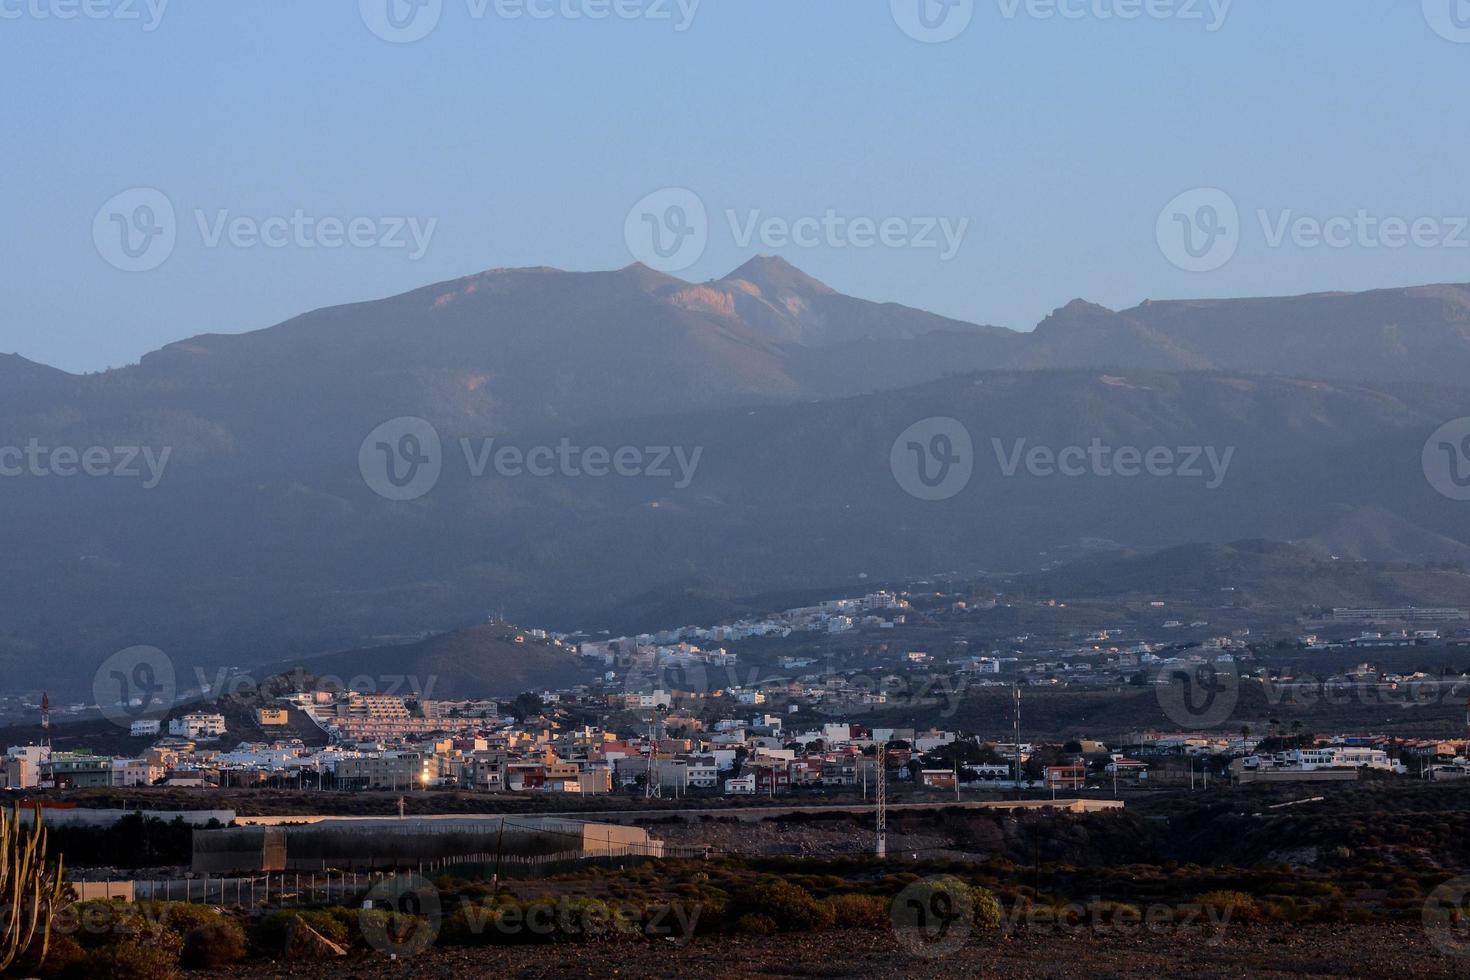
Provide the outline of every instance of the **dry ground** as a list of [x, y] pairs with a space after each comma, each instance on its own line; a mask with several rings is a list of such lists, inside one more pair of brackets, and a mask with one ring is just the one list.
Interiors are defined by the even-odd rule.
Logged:
[[1018, 934], [1002, 940], [974, 940], [950, 956], [929, 962], [905, 951], [892, 934], [849, 930], [806, 936], [700, 938], [685, 946], [656, 942], [436, 949], [413, 959], [395, 962], [383, 957], [357, 956], [344, 961], [284, 964], [260, 963], [217, 971], [209, 975], [239, 978], [291, 977], [345, 980], [352, 978], [560, 978], [564, 977], [755, 978], [927, 978], [960, 977], [1029, 978], [1189, 977], [1193, 980], [1221, 978], [1431, 977], [1456, 978], [1470, 975], [1470, 958], [1447, 955], [1436, 949], [1417, 926], [1267, 927], [1231, 930], [1219, 945], [1207, 945], [1205, 936], [1062, 936], [1046, 933]]

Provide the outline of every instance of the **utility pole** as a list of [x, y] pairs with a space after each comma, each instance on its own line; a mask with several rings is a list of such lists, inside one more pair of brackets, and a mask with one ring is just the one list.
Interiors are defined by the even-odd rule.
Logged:
[[879, 860], [886, 859], [886, 741], [878, 743], [876, 783], [876, 855]]
[[1022, 797], [1021, 786], [1021, 745], [1020, 741], [1021, 723], [1021, 693], [1018, 681], [1014, 687], [1014, 753], [1015, 765], [1016, 799], [1020, 801]]

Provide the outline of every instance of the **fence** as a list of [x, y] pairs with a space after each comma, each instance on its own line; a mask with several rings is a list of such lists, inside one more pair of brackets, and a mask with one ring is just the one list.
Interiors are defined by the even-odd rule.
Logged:
[[[319, 906], [333, 904], [355, 905], [375, 883], [391, 877], [397, 872], [381, 871], [359, 872], [330, 870], [311, 872], [288, 872], [246, 876], [72, 883], [80, 898], [117, 898], [124, 901], [169, 901], [250, 908]], [[467, 878], [529, 879], [543, 877], [588, 866], [612, 867], [661, 858], [703, 859], [709, 855], [705, 847], [662, 845], [656, 848], [636, 844], [590, 855], [581, 850], [531, 855], [482, 852], [437, 858], [406, 865], [401, 869], [429, 877], [448, 873]]]

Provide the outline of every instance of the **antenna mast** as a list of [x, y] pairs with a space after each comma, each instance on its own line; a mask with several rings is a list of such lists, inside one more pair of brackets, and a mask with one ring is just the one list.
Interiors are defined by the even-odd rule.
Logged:
[[886, 741], [878, 742], [876, 784], [876, 857], [881, 860], [886, 858]]

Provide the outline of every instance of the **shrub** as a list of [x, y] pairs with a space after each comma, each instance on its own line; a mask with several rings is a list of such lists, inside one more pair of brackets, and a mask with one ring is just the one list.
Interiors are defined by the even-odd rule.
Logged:
[[91, 950], [72, 967], [68, 974], [79, 978], [105, 977], [109, 980], [173, 980], [179, 976], [178, 965], [183, 942], [177, 935], [163, 929], [153, 929], [147, 935], [116, 937], [114, 941]]
[[1002, 923], [1003, 911], [1000, 901], [994, 893], [986, 888], [976, 886], [971, 889], [970, 895], [974, 911], [974, 921], [977, 926], [987, 929], [999, 929]]
[[817, 899], [802, 887], [781, 879], [769, 879], [756, 883], [738, 891], [733, 898], [730, 911], [738, 917], [745, 914], [761, 914], [775, 922], [780, 930], [800, 932], [820, 931], [831, 927], [836, 919], [832, 906]]
[[[333, 912], [346, 932], [364, 946], [371, 946], [383, 949], [385, 944], [389, 950], [408, 954], [421, 952], [434, 944], [438, 933], [426, 917], [381, 909], [365, 910], [356, 913], [339, 909]], [[343, 913], [351, 916], [356, 929], [340, 919]]]
[[1213, 912], [1216, 917], [1223, 917], [1223, 921], [1230, 923], [1248, 923], [1261, 921], [1264, 917], [1260, 908], [1256, 901], [1251, 895], [1236, 891], [1213, 891], [1198, 896], [1196, 903], [1204, 908]]
[[298, 917], [307, 925], [329, 940], [346, 946], [349, 942], [353, 931], [333, 911], [345, 912], [355, 917], [356, 913], [350, 910], [310, 909], [281, 909], [267, 915], [260, 921], [255, 933], [256, 945], [267, 955], [279, 955], [284, 948], [291, 923]]
[[14, 975], [49, 978], [58, 977], [71, 973], [73, 969], [85, 957], [86, 952], [72, 935], [52, 933], [44, 963], [40, 959], [41, 938], [33, 938], [31, 947], [12, 964], [11, 971]]
[[852, 893], [839, 895], [826, 900], [833, 910], [835, 925], [840, 928], [881, 929], [888, 927], [890, 919], [890, 903], [879, 896]]
[[246, 940], [244, 931], [240, 924], [232, 919], [220, 916], [217, 921], [204, 923], [191, 929], [184, 935], [180, 962], [184, 967], [196, 969], [212, 969], [242, 960], [246, 955]]
[[738, 917], [735, 923], [736, 931], [743, 934], [758, 936], [767, 936], [775, 934], [778, 930], [777, 923], [769, 916], [758, 913], [747, 913]]

